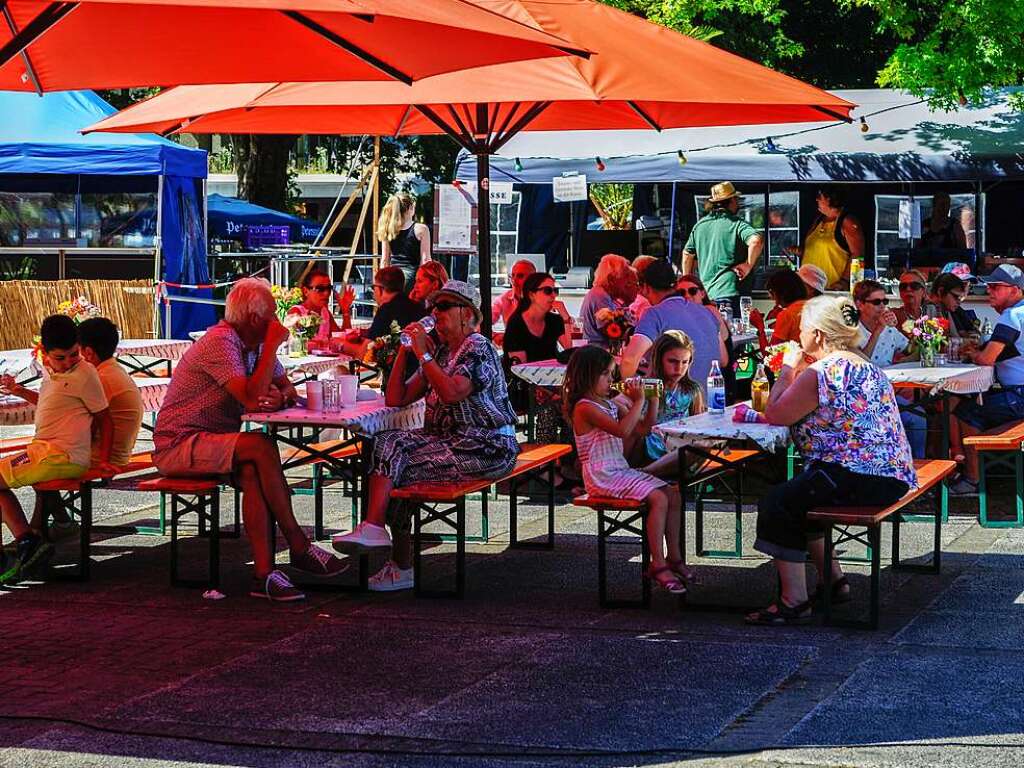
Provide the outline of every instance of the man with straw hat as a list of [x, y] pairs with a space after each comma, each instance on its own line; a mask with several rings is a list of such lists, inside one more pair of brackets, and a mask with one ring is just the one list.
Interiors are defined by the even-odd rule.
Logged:
[[763, 238], [760, 231], [738, 216], [740, 194], [728, 180], [713, 186], [705, 205], [706, 215], [698, 221], [692, 230], [683, 251], [682, 274], [693, 274], [695, 265], [699, 276], [706, 287], [709, 298], [715, 301], [730, 300], [735, 316], [739, 313], [739, 283], [747, 277], [755, 267], [763, 248]]

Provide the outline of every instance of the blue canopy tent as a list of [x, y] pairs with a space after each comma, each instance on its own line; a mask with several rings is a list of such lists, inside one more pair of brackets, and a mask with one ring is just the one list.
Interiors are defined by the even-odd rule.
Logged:
[[[636, 183], [633, 218], [655, 212], [641, 200], [641, 187], [661, 186], [672, 196], [670, 226], [678, 219], [693, 224], [692, 193], [704, 193], [711, 184], [730, 179], [743, 189], [796, 189], [826, 183], [857, 185], [864, 190], [864, 208], [869, 211], [868, 189], [913, 190], [917, 184], [957, 184], [981, 194], [997, 186], [1001, 199], [991, 196], [989, 214], [999, 213], [1001, 224], [988, 246], [1010, 248], [1024, 239], [1013, 212], [1024, 178], [1024, 114], [1010, 107], [1007, 96], [1024, 88], [1007, 88], [990, 90], [982, 102], [954, 111], [931, 110], [922, 100], [904, 92], [887, 89], [839, 90], [833, 93], [860, 106], [852, 113], [853, 123], [764, 125], [636, 131], [523, 132], [508, 142], [490, 162], [491, 181], [513, 181], [523, 193], [523, 214], [519, 221], [519, 251], [547, 248], [549, 264], [564, 255], [570, 204], [553, 204], [550, 191], [552, 178], [573, 173], [586, 174], [588, 182]], [[456, 178], [463, 181], [476, 180], [475, 157], [463, 151], [458, 158]], [[575, 203], [573, 241], [584, 238], [586, 203]], [[669, 232], [670, 251], [677, 251], [685, 232]], [[692, 194], [683, 207], [683, 189]], [[813, 201], [800, 204], [813, 213]]]
[[238, 199], [211, 193], [207, 198], [208, 233], [210, 237], [240, 239], [245, 227], [270, 225], [289, 226], [291, 242], [313, 242], [319, 233], [320, 225], [315, 222]]
[[[93, 192], [156, 191], [156, 222], [148, 227], [161, 270], [153, 276], [172, 283], [201, 284], [209, 282], [204, 229], [203, 198], [208, 159], [204, 151], [187, 148], [151, 134], [82, 134], [78, 131], [117, 111], [92, 91], [46, 93], [43, 97], [28, 93], [0, 92], [0, 190], [15, 188], [44, 191], [52, 184], [71, 191], [75, 199], [73, 220], [62, 234], [76, 241], [82, 240], [82, 190]], [[161, 329], [164, 335], [184, 339], [189, 331], [206, 327], [215, 320], [214, 306], [176, 302], [172, 316], [172, 327]], [[211, 298], [212, 290], [169, 289], [170, 294], [192, 298]], [[138, 214], [143, 219], [153, 214], [144, 210]], [[144, 223], [135, 229], [148, 230]]]

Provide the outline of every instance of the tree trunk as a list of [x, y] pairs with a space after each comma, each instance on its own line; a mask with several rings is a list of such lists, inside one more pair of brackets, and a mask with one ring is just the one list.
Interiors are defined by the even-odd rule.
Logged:
[[289, 152], [295, 141], [296, 136], [272, 135], [235, 136], [234, 150], [238, 176], [238, 197], [253, 203], [281, 211], [287, 211], [288, 195], [288, 174]]

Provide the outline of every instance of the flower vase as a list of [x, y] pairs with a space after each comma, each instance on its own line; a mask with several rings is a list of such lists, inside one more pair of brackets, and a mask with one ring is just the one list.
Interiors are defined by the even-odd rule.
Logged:
[[926, 368], [935, 367], [936, 349], [930, 345], [922, 345], [920, 349], [920, 366]]
[[301, 358], [307, 356], [307, 341], [300, 335], [294, 332], [290, 335], [288, 347], [288, 354], [289, 358]]

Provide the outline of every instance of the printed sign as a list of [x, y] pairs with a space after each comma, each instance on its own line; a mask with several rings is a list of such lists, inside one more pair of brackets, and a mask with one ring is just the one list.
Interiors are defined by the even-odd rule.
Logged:
[[588, 200], [587, 185], [587, 177], [582, 174], [577, 175], [552, 178], [553, 194], [554, 202], [567, 202]]

